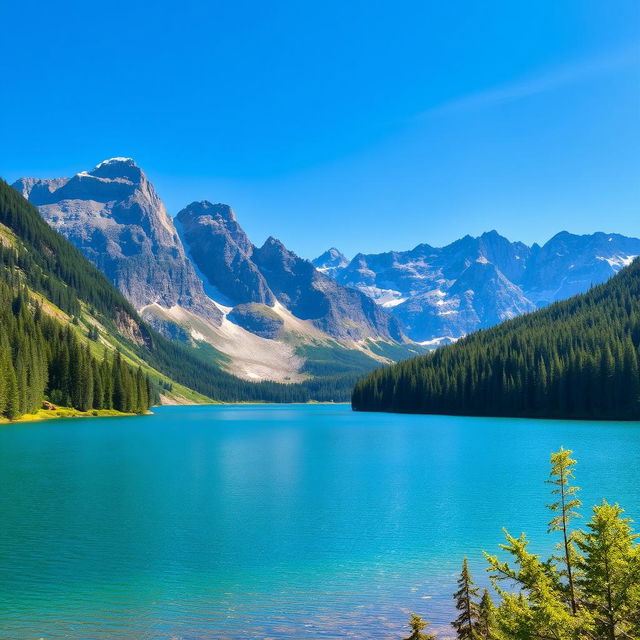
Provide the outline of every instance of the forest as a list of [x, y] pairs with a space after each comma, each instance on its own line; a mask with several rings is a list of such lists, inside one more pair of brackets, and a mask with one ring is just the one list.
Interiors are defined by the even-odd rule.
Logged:
[[[458, 640], [637, 640], [640, 636], [640, 548], [630, 520], [619, 505], [603, 501], [592, 508], [591, 517], [584, 529], [573, 528], [573, 521], [580, 516], [579, 488], [574, 484], [576, 461], [571, 458], [572, 450], [561, 449], [550, 456], [551, 469], [548, 483], [551, 487], [552, 501], [548, 506], [552, 516], [547, 530], [558, 537], [557, 553], [544, 561], [528, 550], [529, 541], [524, 533], [517, 538], [505, 531], [506, 541], [500, 547], [508, 559], [485, 553], [494, 596], [486, 589], [480, 590], [472, 578], [466, 558], [463, 562], [457, 589], [453, 596], [458, 614], [452, 625]], [[436, 640], [437, 634], [428, 633], [429, 622], [412, 613], [409, 623], [411, 633], [406, 640]]]
[[56, 405], [87, 411], [94, 409], [110, 409], [130, 413], [145, 413], [155, 397], [149, 379], [140, 368], [135, 369], [124, 362], [119, 352], [110, 355], [106, 348], [102, 360], [93, 357], [89, 344], [80, 340], [73, 328], [45, 314], [40, 306], [30, 298], [28, 291], [15, 282], [0, 280], [0, 417], [15, 419], [24, 414], [31, 414], [40, 409], [44, 399]]
[[640, 420], [638, 351], [640, 344], [640, 263], [638, 259], [606, 283], [591, 288], [588, 292], [482, 331], [475, 332], [453, 344], [438, 349], [430, 354], [414, 358], [377, 370], [356, 384], [352, 396], [353, 410], [462, 415], [555, 418]]

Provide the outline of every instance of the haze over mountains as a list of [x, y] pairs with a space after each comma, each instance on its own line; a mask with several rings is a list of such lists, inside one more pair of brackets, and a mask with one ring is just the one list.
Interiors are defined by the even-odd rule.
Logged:
[[589, 235], [574, 235], [564, 231], [554, 236], [542, 246], [535, 244], [530, 247], [520, 242], [512, 242], [491, 230], [476, 238], [466, 236], [442, 248], [421, 244], [408, 251], [394, 251], [378, 254], [359, 254], [349, 261], [336, 249], [332, 249], [313, 261], [315, 266], [341, 284], [364, 292], [401, 321], [405, 332], [412, 339], [419, 342], [444, 343], [480, 329], [586, 291], [592, 286], [606, 281], [640, 254], [640, 240], [615, 234], [596, 233]]

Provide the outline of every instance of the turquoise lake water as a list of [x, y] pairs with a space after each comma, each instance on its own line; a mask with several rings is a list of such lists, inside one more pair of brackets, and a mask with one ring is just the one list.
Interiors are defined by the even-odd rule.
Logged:
[[0, 637], [9, 639], [80, 639], [369, 638], [401, 638], [409, 611], [419, 612], [443, 630], [454, 613], [451, 598], [462, 557], [467, 554], [480, 582], [486, 582], [481, 550], [495, 551], [502, 540], [501, 526], [531, 535], [533, 550], [549, 552], [557, 540], [546, 534], [548, 456], [561, 445], [573, 449], [579, 460], [577, 479], [587, 506], [605, 497], [621, 503], [631, 517], [640, 518], [640, 424], [520, 420], [353, 413], [348, 406], [216, 406], [212, 407], [166, 407], [140, 418], [76, 419], [0, 427]]

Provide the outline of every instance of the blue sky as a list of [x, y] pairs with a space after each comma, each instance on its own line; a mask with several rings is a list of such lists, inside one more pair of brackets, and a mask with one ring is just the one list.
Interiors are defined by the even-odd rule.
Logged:
[[190, 201], [205, 199], [230, 203], [256, 244], [273, 234], [306, 258], [335, 245], [348, 254], [410, 248], [421, 241], [436, 245], [494, 228], [514, 240], [542, 242], [561, 229], [582, 233], [600, 230], [640, 236], [640, 4], [635, 0], [595, 0], [363, 2], [126, 2], [26, 2], [5, 6], [0, 51], [4, 69], [0, 107], [0, 175], [11, 181], [22, 175], [45, 177], [71, 175], [111, 156], [132, 156], [147, 173], [173, 214]]

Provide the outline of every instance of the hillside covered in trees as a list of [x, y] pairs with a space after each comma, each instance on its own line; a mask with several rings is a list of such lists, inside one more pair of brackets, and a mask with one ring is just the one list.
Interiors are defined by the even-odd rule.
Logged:
[[[100, 273], [93, 269], [79, 253], [44, 223], [16, 192], [1, 182], [0, 187], [0, 418], [14, 419], [39, 409], [45, 399], [54, 404], [79, 410], [110, 409], [130, 413], [144, 413], [155, 399], [156, 393], [147, 374], [123, 358], [119, 351], [99, 346], [97, 323], [117, 334], [119, 321], [124, 325], [133, 321], [132, 310]], [[84, 315], [94, 322], [86, 334], [77, 319]], [[140, 333], [134, 337], [142, 341]]]
[[593, 288], [587, 293], [552, 305], [542, 310], [510, 320], [490, 329], [474, 333], [452, 345], [443, 347], [430, 354], [377, 370], [356, 384], [352, 396], [353, 410], [470, 415], [554, 418], [640, 420], [638, 350], [640, 343], [640, 260], [636, 260], [608, 282]]

